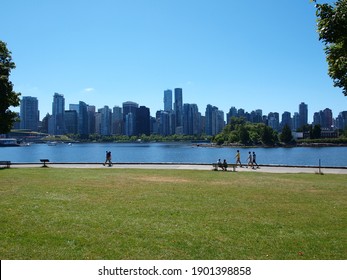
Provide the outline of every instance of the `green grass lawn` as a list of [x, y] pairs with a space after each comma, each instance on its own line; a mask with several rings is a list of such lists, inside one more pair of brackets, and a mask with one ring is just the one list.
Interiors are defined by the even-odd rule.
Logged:
[[0, 259], [207, 259], [347, 259], [346, 243], [347, 227], [346, 221], [347, 175], [283, 174], [269, 174], [265, 173], [194, 171], [184, 170], [96, 169], [13, 168], [0, 170]]

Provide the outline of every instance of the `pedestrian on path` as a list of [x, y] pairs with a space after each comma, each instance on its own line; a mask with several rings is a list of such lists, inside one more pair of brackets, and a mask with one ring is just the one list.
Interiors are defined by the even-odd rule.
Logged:
[[252, 155], [253, 161], [253, 169], [255, 165], [257, 169], [258, 167], [259, 169], [259, 166], [256, 161], [256, 155], [254, 151], [253, 153], [253, 157]]
[[236, 160], [236, 165], [239, 164], [241, 168], [242, 166], [241, 162], [240, 158], [241, 158], [239, 150], [237, 150], [237, 152], [235, 156]]
[[112, 160], [111, 151], [106, 151], [106, 159], [103, 165], [105, 166], [107, 162], [109, 167], [110, 167], [114, 164], [112, 164]]
[[253, 170], [253, 160], [251, 152], [249, 150], [249, 154], [247, 160], [248, 164], [247, 167], [248, 169], [248, 165], [249, 167], [250, 165]]

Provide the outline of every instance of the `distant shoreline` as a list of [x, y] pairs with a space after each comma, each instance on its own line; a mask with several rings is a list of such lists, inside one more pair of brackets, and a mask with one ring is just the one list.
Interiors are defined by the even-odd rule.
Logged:
[[246, 145], [234, 143], [235, 144], [225, 144], [219, 145], [215, 143], [197, 143], [193, 146], [202, 147], [221, 148], [225, 147], [232, 148], [285, 148], [306, 147], [347, 147], [347, 143], [298, 143], [290, 145], [276, 145], [272, 146], [262, 145]]

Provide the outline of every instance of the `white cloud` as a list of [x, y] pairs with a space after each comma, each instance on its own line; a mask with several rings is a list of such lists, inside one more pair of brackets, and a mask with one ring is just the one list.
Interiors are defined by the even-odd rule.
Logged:
[[89, 93], [94, 91], [95, 89], [91, 87], [87, 87], [89, 88], [85, 88], [83, 91], [86, 93]]

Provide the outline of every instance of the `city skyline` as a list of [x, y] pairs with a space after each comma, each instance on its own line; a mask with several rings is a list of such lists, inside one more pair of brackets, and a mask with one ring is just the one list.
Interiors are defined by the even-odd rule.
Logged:
[[[145, 104], [154, 112], [162, 108], [162, 90], [166, 88], [185, 88], [185, 103], [196, 103], [200, 109], [211, 103], [226, 113], [231, 105], [249, 111], [261, 108], [266, 115], [271, 111], [284, 112], [297, 112], [297, 105], [304, 100], [309, 106], [309, 122], [313, 121], [313, 113], [325, 108], [331, 108], [335, 114], [346, 110], [347, 104], [341, 90], [333, 87], [333, 81], [328, 77], [323, 44], [318, 39], [314, 4], [304, 1], [236, 1], [218, 0], [213, 2], [204, 0], [150, 1], [135, 0], [131, 2], [105, 0], [101, 2], [85, 1], [39, 1], [34, 5], [27, 1], [15, 0], [3, 2], [3, 9], [9, 12], [3, 14], [3, 27], [0, 32], [0, 37], [7, 45], [17, 66], [10, 76], [15, 91], [21, 92], [23, 96], [37, 96], [40, 100], [39, 108], [42, 116], [51, 111], [51, 93], [60, 92], [70, 103], [78, 103], [80, 99], [97, 107], [120, 105], [124, 100], [135, 100], [140, 104]], [[11, 17], [16, 13], [16, 21]]]
[[[287, 124], [294, 131], [308, 124], [319, 124], [323, 128], [331, 128], [336, 127], [342, 129], [346, 126], [347, 111], [339, 112], [334, 118], [332, 109], [326, 108], [313, 113], [313, 122], [308, 122], [308, 104], [301, 102], [298, 106], [298, 112], [272, 112], [264, 115], [261, 108], [249, 112], [243, 109], [232, 106], [226, 113], [212, 104], [207, 105], [205, 111], [197, 105], [183, 102], [183, 88], [176, 88], [172, 90], [163, 90], [163, 109], [153, 112], [147, 106], [131, 101], [122, 102], [122, 107], [118, 106], [113, 107], [106, 105], [100, 109], [92, 104], [87, 104], [81, 100], [78, 104], [70, 104], [65, 106], [64, 94], [54, 93], [51, 113], [42, 118], [41, 132], [43, 126], [45, 131], [54, 135], [69, 133], [86, 135], [95, 133], [103, 135], [123, 134], [128, 136], [146, 134], [155, 134], [170, 135], [174, 134], [195, 135], [205, 134], [212, 135], [218, 134], [230, 120], [231, 116], [244, 117], [249, 121], [255, 123], [264, 123], [279, 132]], [[39, 101], [36, 97], [23, 96], [20, 108], [21, 121], [18, 128], [37, 130], [39, 119], [38, 105]]]

